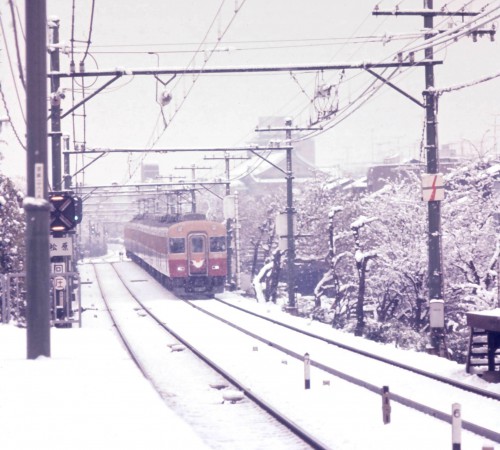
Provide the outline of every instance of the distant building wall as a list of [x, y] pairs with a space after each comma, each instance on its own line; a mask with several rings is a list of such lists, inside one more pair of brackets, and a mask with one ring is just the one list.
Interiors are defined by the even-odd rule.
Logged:
[[158, 163], [142, 163], [141, 168], [141, 182], [145, 182], [149, 180], [153, 180], [159, 177], [159, 167]]

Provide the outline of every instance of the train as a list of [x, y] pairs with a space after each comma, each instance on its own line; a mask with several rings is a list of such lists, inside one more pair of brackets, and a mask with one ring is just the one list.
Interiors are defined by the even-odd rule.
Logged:
[[208, 220], [204, 214], [191, 213], [184, 215], [165, 216], [157, 218], [141, 215], [126, 224], [124, 230], [124, 241], [126, 256], [143, 267], [151, 273], [165, 286], [177, 295], [194, 294], [211, 294], [223, 292], [227, 275], [227, 234], [225, 224], [214, 221]]

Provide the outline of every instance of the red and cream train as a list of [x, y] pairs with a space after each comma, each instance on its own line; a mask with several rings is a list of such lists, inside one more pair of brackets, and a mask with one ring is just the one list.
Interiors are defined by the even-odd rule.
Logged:
[[213, 293], [222, 292], [226, 281], [227, 269], [226, 228], [224, 224], [207, 220], [203, 214], [190, 214], [176, 219], [168, 216], [162, 221], [149, 218], [139, 218], [132, 221], [127, 224], [124, 231], [126, 255], [134, 261], [143, 266], [156, 276], [167, 288], [177, 294], [194, 293]]

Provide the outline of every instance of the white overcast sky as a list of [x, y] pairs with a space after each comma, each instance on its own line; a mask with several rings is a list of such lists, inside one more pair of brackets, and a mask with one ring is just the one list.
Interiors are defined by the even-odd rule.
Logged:
[[[139, 4], [134, 0], [96, 0], [90, 50], [85, 62], [87, 70], [116, 68], [171, 67], [200, 67], [214, 48], [206, 66], [235, 66], [375, 62], [389, 59], [414, 40], [394, 40], [390, 42], [348, 43], [349, 38], [420, 32], [424, 26], [422, 17], [374, 17], [371, 13], [377, 1], [285, 0], [148, 0]], [[306, 126], [315, 115], [310, 101], [320, 78], [326, 83], [336, 83], [341, 76], [339, 70], [318, 73], [231, 75], [179, 76], [169, 84], [173, 100], [164, 110], [169, 126], [161, 135], [160, 108], [155, 100], [156, 80], [150, 76], [125, 77], [87, 103], [86, 147], [149, 148], [154, 140], [159, 148], [240, 146], [253, 141], [253, 130], [262, 116], [290, 116], [297, 126]], [[424, 113], [420, 107], [386, 86], [345, 120], [315, 138], [319, 164], [324, 166], [338, 163], [379, 161], [384, 157], [399, 151], [405, 157], [418, 157]], [[498, 104], [500, 83], [498, 79], [442, 96], [439, 107], [439, 144], [458, 143], [468, 150], [470, 141], [477, 147], [492, 147], [500, 125], [500, 108]], [[444, 87], [476, 80], [500, 72], [498, 40], [463, 38], [435, 56], [445, 62], [435, 70], [436, 87]], [[86, 180], [91, 183], [124, 182], [134, 171], [140, 156], [108, 157], [88, 168]], [[347, 70], [339, 89], [339, 105], [342, 109], [375, 79], [359, 70]], [[70, 44], [73, 2], [66, 0], [47, 0], [47, 13], [61, 19], [60, 40]], [[401, 73], [393, 82], [419, 100], [424, 86], [424, 68], [412, 68]], [[89, 31], [91, 0], [75, 2], [75, 39], [86, 42]], [[147, 157], [161, 161], [163, 174], [168, 175], [174, 166], [193, 162], [203, 156], [152, 156]], [[402, 10], [422, 8], [423, 0], [386, 0], [378, 3], [381, 9], [393, 9], [397, 3]], [[0, 54], [2, 86], [8, 86], [12, 80], [3, 50]], [[1, 0], [0, 7], [7, 33], [13, 34], [7, 0]], [[446, 4], [451, 11], [463, 7], [464, 1], [435, 1], [436, 9]], [[15, 165], [20, 166], [14, 140], [3, 163], [6, 172], [12, 155], [16, 154]], [[108, 78], [86, 79], [88, 93], [105, 82]], [[497, 2], [475, 1], [470, 2], [469, 10], [477, 11], [488, 2], [492, 8]], [[73, 136], [73, 124], [70, 117], [63, 120], [63, 133]], [[82, 140], [82, 119], [76, 117], [75, 132], [78, 140]], [[7, 90], [7, 98], [12, 110], [17, 110], [13, 91]], [[451, 19], [436, 18], [441, 30], [446, 30]], [[61, 55], [61, 70], [68, 70], [69, 56]], [[63, 105], [66, 111], [71, 105], [71, 93], [68, 89]], [[85, 44], [76, 42], [75, 49], [81, 52]], [[196, 57], [192, 51], [199, 48], [206, 50]], [[19, 114], [15, 112], [19, 129], [23, 127]], [[74, 60], [78, 65], [83, 53], [77, 53]], [[69, 89], [72, 85], [65, 80], [62, 85]], [[416, 59], [422, 58], [422, 52], [417, 52]], [[163, 83], [170, 77], [161, 76]]]

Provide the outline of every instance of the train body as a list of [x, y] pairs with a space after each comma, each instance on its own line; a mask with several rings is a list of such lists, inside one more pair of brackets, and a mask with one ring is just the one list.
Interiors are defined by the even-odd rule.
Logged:
[[227, 238], [225, 225], [214, 221], [206, 220], [204, 215], [198, 214], [190, 214], [177, 219], [167, 218], [162, 221], [142, 218], [134, 220], [125, 225], [124, 238], [126, 255], [155, 275], [157, 279], [169, 289], [177, 294], [194, 293], [213, 293], [222, 292], [226, 281], [227, 269]]

